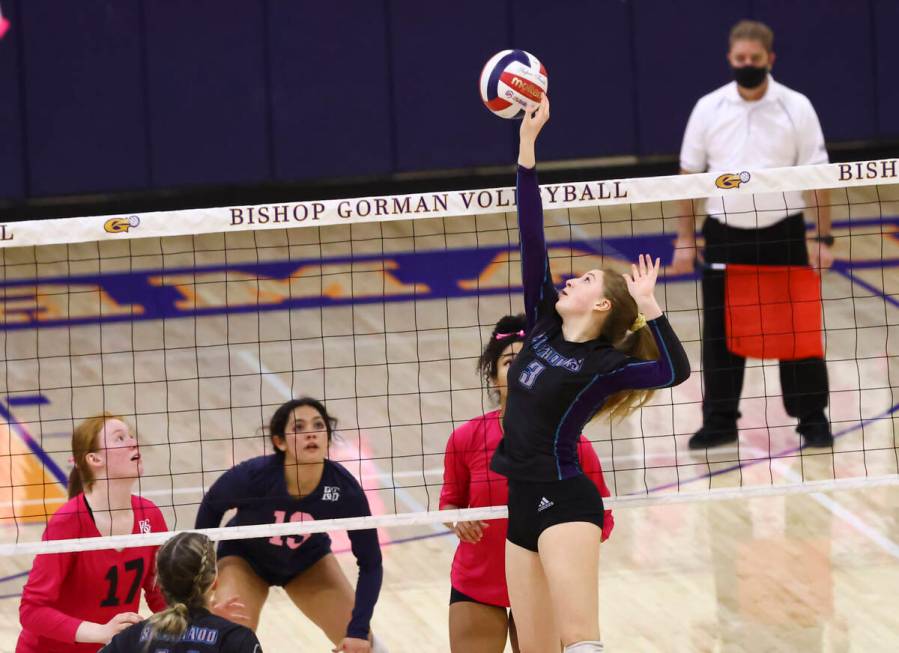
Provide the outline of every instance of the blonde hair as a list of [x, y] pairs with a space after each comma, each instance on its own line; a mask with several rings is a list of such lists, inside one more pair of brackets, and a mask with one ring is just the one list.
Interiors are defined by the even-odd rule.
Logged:
[[729, 46], [732, 47], [735, 42], [739, 40], [751, 40], [759, 42], [769, 54], [773, 51], [774, 34], [770, 27], [763, 23], [758, 21], [748, 20], [741, 20], [731, 29], [729, 37]]
[[169, 606], [168, 608], [151, 616], [148, 621], [151, 631], [148, 643], [160, 634], [173, 639], [179, 638], [188, 627], [190, 609], [206, 607], [205, 596], [216, 578], [216, 556], [213, 542], [206, 536], [199, 533], [186, 532], [177, 534], [160, 547], [156, 556], [157, 582]]
[[67, 491], [70, 499], [87, 489], [91, 488], [95, 481], [92, 471], [86, 460], [87, 454], [96, 452], [100, 448], [99, 437], [107, 421], [114, 419], [124, 421], [119, 416], [104, 412], [100, 415], [88, 418], [77, 425], [72, 434], [71, 446], [74, 466], [69, 477]]
[[[637, 319], [639, 312], [635, 301], [629, 292], [624, 277], [618, 271], [603, 269], [603, 292], [605, 297], [610, 300], [612, 307], [605, 319], [600, 335], [612, 343], [615, 348], [630, 356], [645, 360], [657, 360], [660, 353], [650, 330], [645, 324], [632, 333], [630, 329]], [[612, 419], [621, 419], [645, 404], [655, 393], [651, 390], [622, 390], [610, 396], [596, 415], [607, 415]]]

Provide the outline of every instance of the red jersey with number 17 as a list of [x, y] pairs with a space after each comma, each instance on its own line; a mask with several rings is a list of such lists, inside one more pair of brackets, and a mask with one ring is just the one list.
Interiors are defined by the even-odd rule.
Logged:
[[[138, 611], [142, 587], [149, 607], [155, 612], [166, 608], [166, 603], [156, 583], [155, 563], [156, 545], [115, 551], [111, 549], [68, 553], [36, 555], [20, 604], [20, 619], [23, 629], [17, 644], [16, 653], [96, 653], [103, 644], [75, 643], [75, 634], [82, 620], [105, 624], [118, 613]], [[100, 536], [83, 494], [79, 494], [61, 507], [51, 518], [43, 535], [42, 540], [57, 540]], [[166, 531], [167, 527], [162, 513], [152, 501], [132, 495], [132, 508], [134, 515], [133, 534]]]

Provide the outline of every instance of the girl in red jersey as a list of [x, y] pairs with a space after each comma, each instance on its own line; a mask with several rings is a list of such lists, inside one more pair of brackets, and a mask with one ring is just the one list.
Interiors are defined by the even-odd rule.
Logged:
[[[137, 613], [142, 588], [150, 608], [155, 611], [166, 609], [166, 603], [155, 583], [155, 557], [158, 546], [37, 555], [35, 559], [20, 603], [20, 621], [23, 628], [16, 647], [16, 653], [94, 653], [120, 631], [141, 620]], [[163, 516], [154, 503], [131, 493], [142, 472], [142, 462], [136, 438], [120, 417], [105, 414], [84, 420], [72, 433], [72, 451], [75, 465], [69, 480], [69, 500], [50, 518], [43, 536], [44, 541], [167, 531]]]
[[[514, 651], [519, 651], [513, 618], [506, 612], [510, 604], [505, 578], [505, 546], [507, 520], [461, 522], [446, 525], [454, 530], [460, 540], [452, 566], [449, 617], [450, 643], [452, 652], [502, 653], [508, 633]], [[509, 497], [506, 478], [489, 469], [489, 462], [502, 436], [501, 420], [505, 408], [508, 370], [516, 354], [521, 350], [527, 324], [525, 315], [508, 315], [499, 320], [478, 362], [478, 369], [499, 405], [498, 409], [471, 420], [454, 431], [448, 440], [444, 462], [444, 483], [440, 498], [440, 509], [447, 509], [504, 505]], [[591, 444], [582, 435], [577, 447], [583, 472], [595, 483], [603, 497], [610, 497], [599, 460]], [[603, 523], [602, 542], [607, 539], [614, 525], [611, 510], [606, 510]]]

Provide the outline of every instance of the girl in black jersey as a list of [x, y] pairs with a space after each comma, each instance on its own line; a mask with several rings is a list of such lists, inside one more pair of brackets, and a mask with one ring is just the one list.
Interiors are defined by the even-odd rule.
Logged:
[[507, 583], [522, 653], [542, 653], [559, 649], [559, 636], [567, 653], [595, 653], [603, 650], [598, 625], [598, 571], [603, 503], [597, 487], [582, 473], [577, 456], [577, 440], [585, 424], [599, 413], [620, 417], [646, 402], [653, 389], [678, 385], [691, 373], [686, 354], [655, 300], [654, 289], [660, 263], [642, 255], [627, 276], [608, 270], [592, 270], [567, 282], [560, 292], [554, 286], [544, 239], [541, 198], [535, 170], [535, 141], [549, 117], [549, 99], [544, 95], [538, 110], [527, 113], [521, 124], [517, 195], [525, 310], [528, 323], [526, 340], [508, 372], [507, 404], [503, 422], [504, 435], [490, 464], [493, 470], [509, 478], [509, 515], [506, 554]]
[[216, 581], [216, 557], [213, 544], [206, 536], [198, 533], [179, 533], [159, 548], [156, 558], [157, 580], [169, 607], [146, 620], [135, 624], [116, 635], [99, 653], [261, 653], [262, 649], [253, 631], [208, 612], [209, 600]]

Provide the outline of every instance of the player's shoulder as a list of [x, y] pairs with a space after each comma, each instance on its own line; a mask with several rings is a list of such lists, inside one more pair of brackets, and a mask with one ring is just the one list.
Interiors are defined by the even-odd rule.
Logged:
[[482, 414], [473, 418], [460, 425], [452, 432], [451, 437], [454, 441], [462, 442], [489, 431], [493, 429], [499, 429], [499, 409]]
[[78, 494], [60, 507], [49, 519], [44, 536], [45, 540], [61, 539], [69, 537], [79, 537], [81, 531], [87, 524], [92, 522], [83, 499], [83, 494]]
[[355, 475], [348, 469], [340, 463], [330, 459], [325, 459], [325, 472], [323, 476], [331, 485], [338, 485], [347, 490], [362, 492], [362, 487]]
[[161, 510], [154, 502], [147, 498], [139, 495], [132, 495], [132, 507], [141, 522], [148, 521], [150, 525], [149, 531], [142, 522], [141, 525], [141, 532], [158, 531], [167, 529], [165, 519]]
[[268, 454], [247, 459], [234, 466], [230, 471], [232, 475], [254, 484], [281, 472], [283, 465], [282, 459], [275, 454]]
[[587, 360], [588, 367], [586, 372], [596, 374], [603, 374], [619, 370], [623, 367], [632, 362], [638, 362], [624, 352], [618, 349], [607, 342], [599, 341], [596, 347], [591, 353]]

